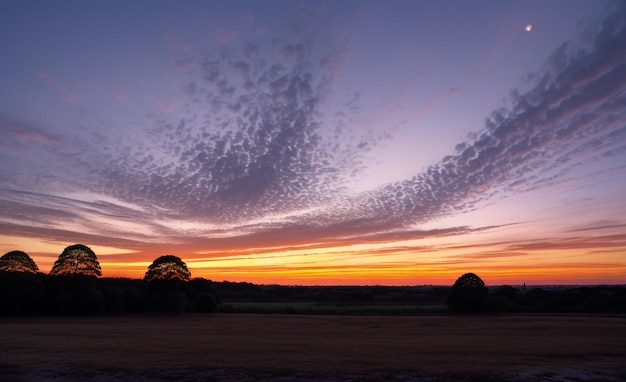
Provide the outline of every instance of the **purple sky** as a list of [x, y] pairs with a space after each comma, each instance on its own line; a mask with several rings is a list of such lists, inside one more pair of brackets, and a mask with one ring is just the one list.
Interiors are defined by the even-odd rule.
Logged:
[[[417, 283], [424, 272], [446, 275], [461, 269], [491, 273], [498, 279], [518, 282], [523, 275], [503, 272], [464, 254], [460, 244], [480, 247], [481, 258], [512, 269], [537, 263], [539, 274], [562, 264], [604, 264], [606, 269], [626, 270], [626, 134], [626, 8], [623, 3], [602, 1], [232, 1], [2, 1], [0, 13], [0, 251], [21, 250], [31, 253], [44, 272], [66, 245], [80, 242], [95, 248], [106, 274], [140, 273], [148, 260], [169, 252], [183, 258], [199, 274], [211, 276], [238, 267], [258, 280], [270, 269], [292, 267], [292, 283], [308, 263], [301, 256], [320, 256], [313, 262], [340, 280], [342, 267], [381, 267], [372, 280], [384, 283], [385, 266], [412, 272]], [[535, 249], [534, 244], [570, 240], [576, 243], [556, 251]], [[624, 277], [603, 276], [603, 270], [584, 277], [595, 282], [625, 282]], [[580, 244], [597, 237], [606, 238], [608, 253], [601, 244]], [[496, 251], [518, 254], [497, 261]], [[320, 254], [334, 247], [332, 260]], [[415, 264], [432, 264], [427, 270], [416, 270]]]

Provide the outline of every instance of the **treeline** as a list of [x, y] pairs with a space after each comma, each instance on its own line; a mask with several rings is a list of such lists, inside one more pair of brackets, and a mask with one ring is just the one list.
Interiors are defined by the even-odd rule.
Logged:
[[446, 286], [294, 286], [272, 285], [259, 285], [243, 282], [239, 283], [227, 282], [217, 283], [225, 302], [304, 302], [326, 304], [360, 304], [364, 303], [393, 304], [440, 304], [445, 303], [446, 296], [450, 293], [451, 288]]
[[626, 313], [626, 286], [519, 287], [509, 286], [485, 287], [481, 285], [449, 286], [290, 286], [227, 282], [215, 282], [201, 278], [186, 280], [105, 278], [83, 275], [52, 275], [41, 273], [0, 271], [0, 316], [35, 316], [106, 315], [129, 314], [217, 312], [258, 312], [316, 314], [409, 314], [428, 312], [422, 307], [439, 307], [436, 312], [463, 313]]
[[626, 313], [626, 286], [599, 285], [601, 286], [577, 286], [555, 287], [534, 287], [527, 290], [506, 286], [491, 288], [489, 303], [489, 308], [494, 311], [517, 312], [572, 313]]
[[85, 275], [52, 275], [41, 273], [0, 271], [0, 315], [7, 316], [40, 315], [102, 315], [144, 313], [216, 312], [222, 297], [212, 281], [200, 278], [184, 281], [177, 279], [167, 280], [157, 279], [149, 281], [141, 279], [113, 278], [101, 278]]
[[[239, 283], [223, 282], [214, 284], [222, 296], [223, 306], [220, 311], [263, 311], [257, 308], [265, 304], [281, 304], [288, 307], [291, 302], [295, 306], [306, 303], [328, 306], [348, 307], [353, 306], [365, 307], [360, 311], [367, 312], [366, 306], [378, 307], [391, 306], [397, 309], [372, 309], [371, 312], [411, 313], [407, 307], [415, 306], [414, 312], [422, 312], [427, 310], [418, 308], [426, 306], [441, 306], [444, 312], [459, 313], [581, 313], [626, 313], [626, 286], [601, 285], [597, 286], [566, 286], [518, 287], [505, 285], [501, 286], [456, 288], [452, 286], [301, 286], [257, 285], [249, 283]], [[242, 307], [237, 303], [254, 303], [248, 308]], [[297, 312], [320, 311], [306, 309], [296, 310]], [[294, 309], [282, 309], [287, 313]], [[346, 312], [355, 312], [347, 308]], [[343, 310], [333, 310], [338, 313]]]

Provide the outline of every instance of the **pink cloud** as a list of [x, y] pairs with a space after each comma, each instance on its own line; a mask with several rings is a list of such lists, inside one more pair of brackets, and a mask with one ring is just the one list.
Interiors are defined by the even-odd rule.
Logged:
[[77, 96], [68, 89], [61, 84], [53, 75], [48, 72], [41, 69], [37, 71], [37, 77], [47, 85], [56, 89], [58, 89], [58, 98], [67, 103], [74, 105], [78, 104], [79, 100]]
[[116, 94], [114, 99], [115, 99], [116, 102], [123, 103], [128, 103], [130, 99], [129, 95], [127, 94], [125, 90], [119, 90]]
[[184, 52], [188, 52], [194, 49], [194, 47], [192, 44], [184, 42], [180, 42], [182, 43], [177, 44], [175, 48], [177, 51]]
[[58, 82], [55, 77], [46, 71], [42, 70], [37, 70], [37, 75], [45, 84], [50, 85], [54, 85], [58, 84]]
[[61, 88], [59, 91], [58, 96], [60, 99], [67, 103], [74, 105], [78, 104], [79, 100], [78, 99], [71, 91], [66, 88]]
[[165, 98], [158, 98], [154, 97], [153, 96], [152, 101], [157, 107], [161, 112], [166, 113], [172, 112], [176, 107], [178, 104], [178, 97], [174, 96], [175, 97]]
[[218, 27], [215, 33], [216, 33], [216, 37], [218, 41], [222, 44], [228, 44], [237, 39], [238, 35], [238, 33], [233, 29], [228, 28], [221, 26], [223, 27]]
[[0, 128], [4, 133], [0, 139], [0, 145], [14, 150], [21, 151], [26, 143], [33, 142], [49, 146], [57, 146], [63, 143], [57, 138], [44, 132], [39, 128], [20, 122], [14, 121], [0, 115]]
[[194, 49], [194, 45], [188, 42], [181, 40], [180, 36], [176, 33], [167, 33], [165, 37], [165, 41], [175, 50], [179, 52], [188, 52]]
[[190, 73], [195, 70], [196, 66], [196, 59], [194, 58], [189, 58], [185, 59], [181, 59], [177, 60], [172, 63], [172, 68], [176, 71], [182, 73]]
[[62, 144], [57, 138], [49, 136], [39, 132], [22, 130], [20, 131], [15, 131], [16, 135], [23, 140], [28, 141], [36, 142], [42, 144], [50, 146], [56, 146]]

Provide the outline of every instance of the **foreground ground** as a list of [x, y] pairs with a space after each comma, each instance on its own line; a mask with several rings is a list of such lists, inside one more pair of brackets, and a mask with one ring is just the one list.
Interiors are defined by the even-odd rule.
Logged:
[[189, 314], [178, 316], [145, 316], [78, 318], [21, 318], [0, 320], [0, 381], [174, 381], [207, 381], [275, 380], [290, 381], [327, 380], [337, 381], [378, 380], [415, 381], [480, 380], [615, 381], [626, 380], [626, 316], [545, 315], [455, 316], [320, 316], [219, 314], [211, 315]]

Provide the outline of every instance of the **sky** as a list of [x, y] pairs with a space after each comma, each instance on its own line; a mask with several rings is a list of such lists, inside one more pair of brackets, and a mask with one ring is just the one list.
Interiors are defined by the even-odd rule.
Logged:
[[46, 273], [66, 246], [81, 242], [97, 254], [104, 277], [141, 277], [155, 258], [169, 253], [184, 260], [194, 277], [268, 284], [307, 285], [448, 285], [465, 272], [476, 272], [487, 284], [626, 284], [626, 2], [605, 1], [429, 1], [159, 1], [131, 0], [58, 1], [8, 0], [0, 4], [0, 253], [21, 249]]

